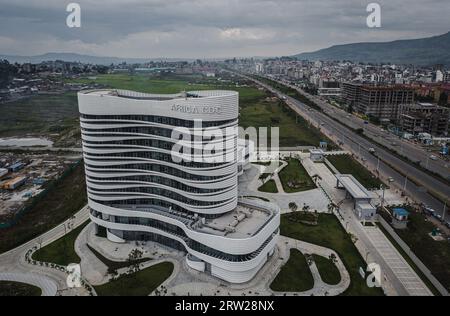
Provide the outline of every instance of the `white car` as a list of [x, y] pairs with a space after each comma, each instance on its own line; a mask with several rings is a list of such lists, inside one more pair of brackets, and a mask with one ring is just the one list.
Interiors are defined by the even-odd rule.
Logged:
[[430, 155], [430, 159], [435, 161], [438, 160], [437, 156], [433, 155]]

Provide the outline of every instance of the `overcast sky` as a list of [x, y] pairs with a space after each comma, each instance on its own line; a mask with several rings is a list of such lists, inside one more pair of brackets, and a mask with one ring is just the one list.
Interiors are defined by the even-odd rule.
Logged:
[[[366, 25], [366, 5], [373, 1], [359, 0], [243, 0], [81, 0], [75, 1], [53, 0], [0, 0], [0, 54], [35, 55], [50, 52], [66, 52], [105, 56], [155, 58], [159, 57], [190, 58], [248, 56], [278, 56], [310, 51], [338, 44], [365, 41], [382, 41], [423, 37], [450, 32], [450, 0], [378, 0], [382, 7], [382, 28], [370, 30]], [[66, 5], [71, 2], [80, 3], [82, 11], [82, 28], [68, 28], [66, 24]]]

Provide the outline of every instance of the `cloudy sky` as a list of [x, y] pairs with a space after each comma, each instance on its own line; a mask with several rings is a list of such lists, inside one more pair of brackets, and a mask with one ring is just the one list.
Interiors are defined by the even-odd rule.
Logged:
[[[77, 0], [72, 1], [56, 0], [0, 0], [0, 54], [35, 55], [50, 52], [68, 52], [104, 56], [155, 58], [159, 57], [190, 58], [248, 56], [274, 56], [295, 54], [339, 44], [363, 41], [382, 41], [423, 37], [450, 32], [450, 0], [377, 0], [382, 8], [382, 27], [378, 29], [369, 29], [366, 24], [367, 13], [366, 8], [371, 0]], [[66, 24], [66, 6], [71, 2], [79, 2], [82, 12], [82, 28], [68, 28]]]

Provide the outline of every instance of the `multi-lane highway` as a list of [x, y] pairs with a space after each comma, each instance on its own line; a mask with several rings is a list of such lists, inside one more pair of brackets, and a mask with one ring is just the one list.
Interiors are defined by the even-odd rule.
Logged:
[[422, 147], [409, 141], [396, 136], [388, 132], [373, 124], [366, 124], [366, 121], [343, 110], [331, 106], [319, 97], [311, 95], [304, 91], [300, 88], [282, 80], [282, 83], [291, 88], [296, 90], [316, 104], [327, 114], [333, 117], [343, 124], [356, 130], [361, 128], [364, 130], [364, 134], [375, 142], [402, 156], [404, 156], [414, 162], [420, 162], [421, 166], [439, 175], [445, 179], [450, 180], [450, 164], [448, 161], [441, 159], [438, 155], [434, 155], [436, 160], [431, 159], [432, 154]]
[[[444, 209], [444, 203], [434, 196], [438, 196], [442, 199], [450, 197], [450, 186], [399, 158], [381, 146], [380, 146], [355, 132], [324, 113], [318, 111], [307, 106], [301, 102], [275, 89], [269, 85], [250, 77], [245, 76], [246, 78], [255, 82], [273, 93], [285, 98], [287, 104], [299, 114], [309, 120], [320, 128], [322, 132], [336, 141], [341, 142], [344, 148], [349, 150], [362, 159], [366, 165], [373, 169], [378, 169], [382, 178], [394, 180], [391, 184], [405, 190], [405, 193], [412, 197], [417, 201], [425, 204], [442, 214]], [[375, 149], [375, 155], [369, 152], [370, 147]]]

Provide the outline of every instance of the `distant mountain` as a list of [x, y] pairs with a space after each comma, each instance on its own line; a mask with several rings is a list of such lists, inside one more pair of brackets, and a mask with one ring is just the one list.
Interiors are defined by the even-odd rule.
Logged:
[[298, 54], [293, 57], [303, 60], [313, 60], [332, 61], [347, 60], [356, 62], [373, 63], [382, 63], [411, 64], [424, 66], [438, 64], [443, 64], [450, 67], [450, 32], [443, 35], [420, 39], [406, 40], [399, 40], [391, 42], [387, 42], [359, 43], [334, 46], [314, 52]]
[[46, 61], [52, 61], [59, 60], [69, 62], [78, 62], [90, 64], [109, 65], [113, 63], [118, 64], [124, 62], [129, 64], [138, 63], [143, 63], [151, 61], [181, 61], [185, 59], [158, 58], [150, 58], [146, 59], [142, 58], [130, 58], [108, 57], [93, 56], [70, 53], [47, 53], [47, 54], [35, 56], [22, 56], [0, 55], [0, 60], [5, 59], [12, 63], [40, 63]]

